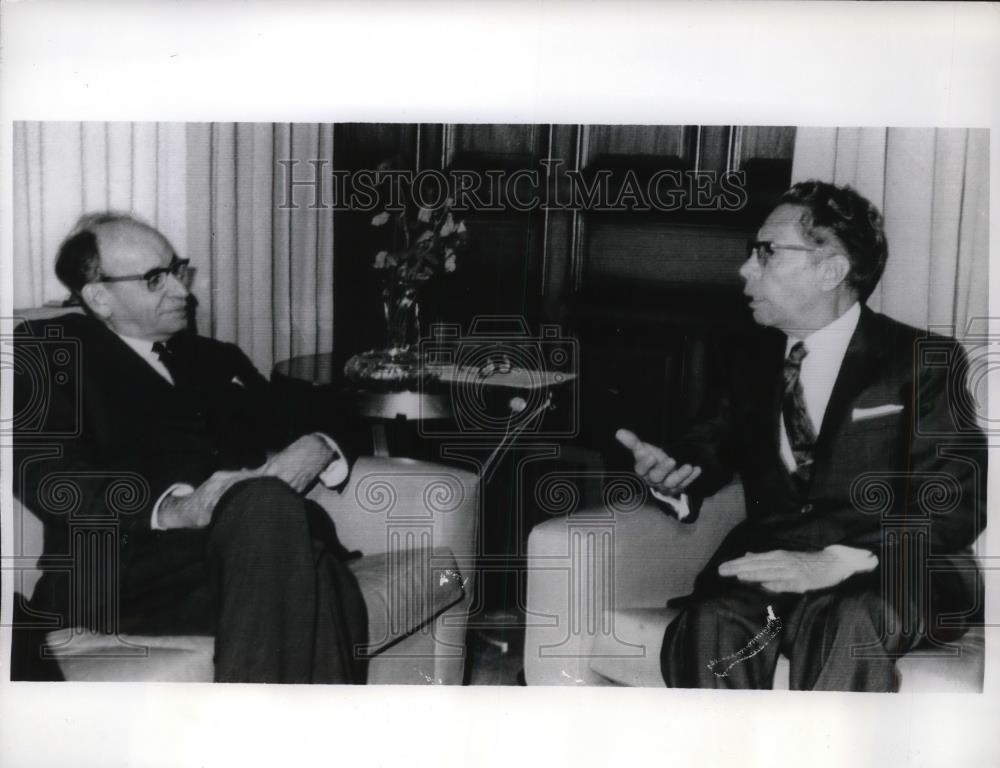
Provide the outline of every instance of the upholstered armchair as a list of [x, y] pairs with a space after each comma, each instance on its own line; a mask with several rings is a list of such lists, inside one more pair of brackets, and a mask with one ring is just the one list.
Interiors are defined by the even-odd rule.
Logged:
[[[349, 483], [340, 494], [319, 488], [311, 494], [331, 514], [343, 545], [365, 555], [349, 563], [362, 590], [368, 613], [368, 646], [354, 650], [369, 657], [368, 683], [462, 684], [465, 666], [465, 630], [474, 587], [472, 583], [479, 504], [479, 477], [467, 471], [403, 458], [362, 457], [354, 465]], [[133, 681], [211, 681], [213, 677], [213, 637], [105, 635], [75, 627], [62, 627], [47, 633], [46, 646], [66, 680]], [[16, 502], [12, 510], [15, 591], [29, 599], [38, 579], [37, 560], [42, 550], [42, 524], [31, 512]]]
[[[615, 504], [612, 497], [603, 505], [549, 520], [535, 527], [529, 536], [526, 631], [524, 658], [525, 678], [528, 685], [603, 685], [664, 686], [658, 662], [664, 631], [678, 610], [666, 607], [669, 599], [689, 594], [696, 576], [728, 531], [745, 515], [742, 488], [737, 481], [706, 501], [696, 522], [684, 525], [650, 504]], [[897, 662], [903, 692], [982, 691], [984, 663], [984, 632], [981, 627], [971, 630], [956, 643], [936, 647], [918, 648]], [[788, 689], [789, 661], [782, 656], [775, 673], [774, 689]]]

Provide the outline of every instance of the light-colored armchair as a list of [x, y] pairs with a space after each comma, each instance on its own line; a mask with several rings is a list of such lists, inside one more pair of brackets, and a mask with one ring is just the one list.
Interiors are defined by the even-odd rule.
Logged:
[[[630, 510], [610, 504], [549, 520], [535, 527], [529, 536], [526, 631], [524, 656], [525, 680], [530, 685], [608, 685], [663, 686], [659, 658], [664, 632], [678, 610], [665, 607], [668, 599], [689, 594], [696, 576], [726, 534], [745, 515], [742, 488], [737, 481], [704, 502], [698, 521], [684, 525], [650, 504]], [[984, 665], [984, 629], [975, 628], [949, 647], [917, 650], [897, 661], [902, 691], [981, 691]], [[777, 689], [788, 689], [788, 660], [780, 658], [773, 685]]]
[[[368, 683], [462, 684], [465, 665], [465, 631], [472, 595], [480, 491], [478, 475], [459, 469], [403, 458], [362, 457], [355, 463], [348, 486], [339, 494], [319, 489], [312, 496], [327, 509], [336, 525], [340, 540], [349, 549], [360, 550], [364, 556], [349, 563], [362, 591], [368, 613], [368, 647], [358, 650], [369, 656]], [[46, 643], [66, 680], [137, 681], [212, 681], [214, 638], [197, 636], [109, 636], [73, 627], [51, 631]], [[30, 511], [15, 503], [13, 549], [15, 591], [29, 599], [40, 575], [35, 564], [42, 550], [42, 524]]]

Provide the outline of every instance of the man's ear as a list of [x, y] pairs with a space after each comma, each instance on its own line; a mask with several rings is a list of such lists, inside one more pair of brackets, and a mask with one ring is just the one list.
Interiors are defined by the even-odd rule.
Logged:
[[835, 254], [825, 259], [822, 264], [822, 280], [821, 284], [824, 291], [830, 291], [834, 290], [844, 282], [850, 272], [850, 263], [846, 255], [842, 254]]
[[108, 301], [109, 297], [106, 287], [100, 283], [88, 283], [81, 288], [80, 295], [83, 300], [91, 310], [99, 317], [104, 320], [109, 320], [111, 313], [111, 308]]

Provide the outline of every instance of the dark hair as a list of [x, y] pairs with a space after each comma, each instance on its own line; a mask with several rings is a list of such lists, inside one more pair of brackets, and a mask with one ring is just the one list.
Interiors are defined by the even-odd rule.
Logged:
[[882, 215], [874, 205], [849, 186], [840, 186], [816, 180], [810, 180], [795, 184], [781, 196], [778, 203], [802, 206], [806, 209], [800, 221], [804, 235], [818, 245], [823, 245], [835, 237], [844, 247], [850, 264], [847, 282], [856, 292], [862, 304], [871, 295], [883, 272], [888, 254]]
[[96, 234], [88, 229], [71, 235], [60, 245], [55, 266], [55, 271], [58, 278], [71, 292], [75, 297], [79, 297], [82, 288], [87, 284], [94, 281], [99, 275], [100, 260]]
[[129, 215], [112, 212], [98, 212], [84, 215], [79, 219], [70, 235], [63, 241], [58, 251], [55, 266], [56, 276], [71, 292], [75, 298], [80, 298], [80, 292], [84, 286], [96, 280], [100, 274], [100, 256], [96, 228], [105, 224], [123, 222], [141, 223]]

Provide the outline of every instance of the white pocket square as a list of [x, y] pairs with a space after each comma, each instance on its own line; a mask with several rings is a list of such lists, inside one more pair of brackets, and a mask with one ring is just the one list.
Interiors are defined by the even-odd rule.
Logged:
[[245, 389], [247, 387], [242, 380], [238, 376], [234, 376], [230, 383], [238, 386]]
[[895, 414], [903, 411], [904, 407], [902, 404], [887, 404], [868, 408], [854, 408], [852, 412], [852, 421], [861, 421], [884, 416]]

